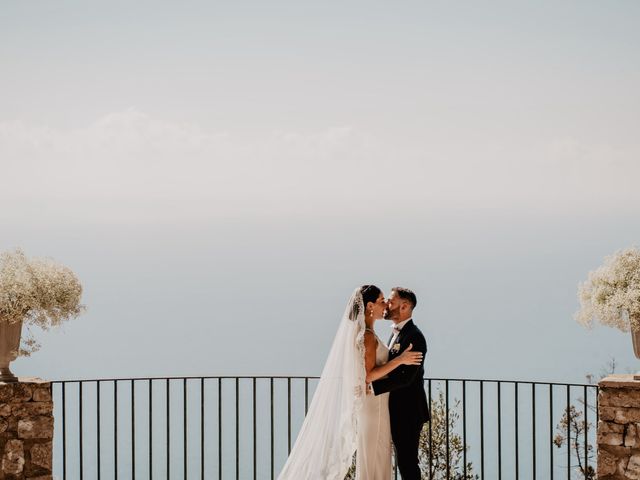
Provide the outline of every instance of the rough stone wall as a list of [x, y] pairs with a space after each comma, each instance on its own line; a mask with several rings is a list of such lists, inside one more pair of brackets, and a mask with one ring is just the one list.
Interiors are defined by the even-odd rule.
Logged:
[[612, 375], [600, 381], [600, 387], [598, 404], [599, 416], [597, 441], [598, 445], [598, 466], [597, 471], [598, 479], [605, 480], [640, 480], [640, 381], [635, 381], [632, 375]]
[[34, 378], [20, 378], [20, 382], [14, 383], [0, 383], [0, 480], [9, 480], [52, 480], [52, 443], [54, 427], [53, 406], [50, 390], [50, 383]]

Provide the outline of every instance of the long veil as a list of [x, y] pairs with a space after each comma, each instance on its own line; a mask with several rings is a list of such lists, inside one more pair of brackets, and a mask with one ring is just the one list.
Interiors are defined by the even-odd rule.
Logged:
[[365, 396], [364, 335], [365, 330], [363, 301], [360, 287], [352, 294], [340, 324], [307, 414], [296, 441], [278, 480], [343, 480], [351, 464], [357, 443], [357, 420]]

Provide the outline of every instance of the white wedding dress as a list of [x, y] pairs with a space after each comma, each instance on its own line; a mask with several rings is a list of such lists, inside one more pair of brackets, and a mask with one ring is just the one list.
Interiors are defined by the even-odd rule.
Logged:
[[[364, 400], [358, 421], [358, 426], [356, 460], [356, 480], [390, 480], [392, 475], [391, 454], [391, 437], [388, 405], [389, 393], [378, 395], [368, 395]], [[376, 366], [385, 365], [388, 360], [389, 350], [376, 335], [377, 344], [376, 353]]]
[[[391, 441], [388, 406], [388, 394], [375, 396], [366, 394], [364, 333], [365, 329], [363, 300], [359, 288], [352, 295], [340, 323], [317, 387], [297, 439], [277, 480], [344, 480], [356, 452], [356, 475], [358, 480], [391, 480]], [[388, 350], [379, 339], [376, 351], [376, 364], [384, 364], [388, 358]]]

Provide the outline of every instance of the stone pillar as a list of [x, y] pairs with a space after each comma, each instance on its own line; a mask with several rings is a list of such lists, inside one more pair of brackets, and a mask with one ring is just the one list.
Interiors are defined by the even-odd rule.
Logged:
[[54, 427], [53, 410], [53, 404], [51, 396], [51, 383], [37, 378], [27, 378], [21, 377], [18, 382], [12, 383], [0, 382], [0, 480], [52, 480], [52, 443]]
[[633, 375], [611, 375], [602, 380], [599, 384], [600, 389], [598, 402], [599, 416], [597, 443], [598, 464], [597, 469], [597, 478], [601, 480], [631, 480], [640, 479], [640, 381], [633, 380]]

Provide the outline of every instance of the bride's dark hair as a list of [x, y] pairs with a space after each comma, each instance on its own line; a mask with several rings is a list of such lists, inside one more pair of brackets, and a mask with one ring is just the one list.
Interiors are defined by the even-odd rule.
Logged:
[[369, 302], [375, 303], [380, 295], [381, 291], [377, 286], [373, 285], [365, 285], [361, 287], [361, 292], [363, 300], [363, 306], [366, 307]]
[[[364, 285], [360, 287], [360, 293], [362, 296], [363, 301], [362, 306], [366, 309], [368, 302], [375, 303], [381, 293], [381, 291], [377, 286], [373, 285]], [[355, 302], [349, 316], [350, 320], [355, 320], [359, 312], [359, 305]]]

